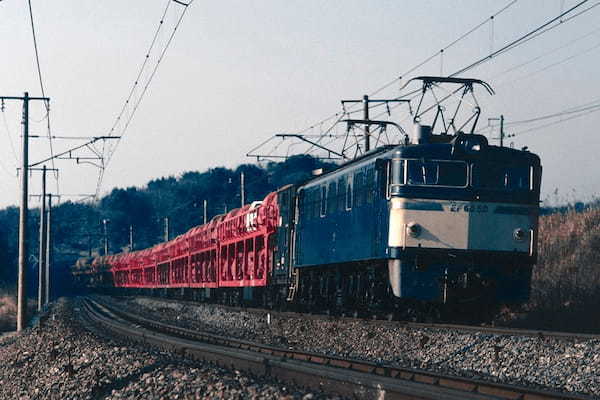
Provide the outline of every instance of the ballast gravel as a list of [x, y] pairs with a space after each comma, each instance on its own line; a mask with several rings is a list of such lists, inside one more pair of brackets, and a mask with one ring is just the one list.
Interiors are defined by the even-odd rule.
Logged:
[[149, 297], [115, 298], [103, 297], [105, 301], [113, 302], [130, 311], [180, 326], [271, 345], [353, 358], [406, 367], [421, 369], [496, 382], [600, 396], [600, 339], [586, 340], [569, 338], [535, 337], [490, 334], [441, 329], [408, 327], [400, 324], [333, 318], [271, 317], [269, 322], [266, 313], [233, 310], [217, 305], [170, 301]]
[[0, 338], [0, 399], [231, 399], [314, 399], [325, 398], [324, 394], [307, 392], [273, 381], [250, 377], [243, 373], [224, 369], [207, 363], [181, 358], [165, 352], [123, 344], [97, 336], [84, 328], [76, 318], [77, 307], [72, 300], [61, 299], [55, 304], [44, 319], [36, 327], [27, 329], [23, 333]]

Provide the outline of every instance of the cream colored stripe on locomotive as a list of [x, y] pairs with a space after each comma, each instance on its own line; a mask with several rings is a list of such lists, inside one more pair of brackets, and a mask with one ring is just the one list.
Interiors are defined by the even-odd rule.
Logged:
[[[456, 249], [467, 249], [468, 223], [468, 213], [450, 213], [443, 201], [391, 198], [390, 231], [389, 243], [390, 247], [418, 247]], [[423, 228], [418, 238], [412, 238], [407, 231], [407, 226], [411, 223], [417, 223]], [[433, 211], [425, 209], [431, 204], [438, 204], [442, 207], [440, 211]]]
[[[529, 238], [520, 242], [516, 241], [513, 236], [516, 228], [523, 228], [529, 235], [529, 230], [535, 227], [535, 216], [530, 213], [523, 215], [522, 210], [528, 207], [497, 203], [469, 202], [391, 198], [390, 215], [389, 247], [413, 247], [449, 249], [529, 252], [530, 243]], [[421, 233], [416, 237], [411, 237], [406, 228], [412, 223], [418, 223], [421, 227]], [[518, 209], [521, 213], [511, 213], [511, 209]], [[503, 212], [496, 212], [502, 208]]]

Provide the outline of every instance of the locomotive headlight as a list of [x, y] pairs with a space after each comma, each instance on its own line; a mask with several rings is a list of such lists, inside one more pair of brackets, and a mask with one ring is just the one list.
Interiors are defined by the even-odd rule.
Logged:
[[516, 241], [524, 241], [526, 238], [526, 231], [521, 228], [514, 229], [513, 236]]
[[422, 231], [422, 227], [418, 223], [412, 222], [407, 225], [407, 229], [410, 236], [415, 238], [421, 235]]

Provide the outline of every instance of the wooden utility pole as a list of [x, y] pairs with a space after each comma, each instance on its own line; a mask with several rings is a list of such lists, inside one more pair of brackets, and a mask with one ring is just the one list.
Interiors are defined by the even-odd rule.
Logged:
[[27, 261], [28, 257], [27, 250], [27, 232], [28, 210], [28, 138], [29, 134], [28, 130], [29, 110], [29, 94], [25, 92], [23, 100], [23, 121], [22, 150], [21, 183], [21, 196], [19, 226], [19, 248], [18, 265], [17, 324], [17, 331], [22, 331], [27, 323], [27, 302], [26, 287]]
[[207, 222], [207, 200], [204, 200], [203, 203], [203, 224], [206, 224]]
[[42, 310], [46, 297], [45, 291], [46, 287], [45, 279], [47, 279], [45, 262], [46, 254], [46, 210], [46, 167], [44, 164], [42, 175], [42, 194], [40, 198], [41, 202], [40, 211], [39, 247], [38, 280], [38, 311]]
[[49, 102], [49, 98], [45, 97], [30, 97], [27, 91], [23, 97], [13, 96], [0, 96], [0, 101], [13, 100], [22, 101], [23, 105], [22, 126], [23, 124], [22, 146], [21, 185], [19, 228], [19, 246], [18, 269], [17, 298], [17, 331], [23, 330], [27, 323], [27, 296], [26, 292], [27, 282], [27, 264], [28, 256], [27, 242], [28, 202], [28, 155], [29, 127], [28, 123], [29, 119], [29, 101], [38, 100]]
[[[363, 118], [365, 121], [369, 121], [369, 97], [365, 94], [363, 97]], [[365, 140], [365, 152], [371, 151], [370, 150], [370, 128], [369, 124], [365, 124], [364, 128]]]
[[169, 241], [169, 217], [164, 217], [164, 240], [165, 242]]
[[57, 195], [48, 194], [48, 202], [47, 213], [46, 230], [47, 228], [46, 237], [46, 260], [45, 264], [46, 270], [46, 287], [45, 292], [46, 296], [45, 303], [49, 303], [51, 298], [50, 291], [51, 287], [50, 285], [51, 277], [50, 273], [51, 269], [53, 254], [53, 248], [52, 225], [52, 197]]

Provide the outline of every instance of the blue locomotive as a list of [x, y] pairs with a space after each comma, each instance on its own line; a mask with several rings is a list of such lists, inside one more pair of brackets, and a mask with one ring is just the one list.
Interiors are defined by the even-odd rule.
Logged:
[[535, 263], [541, 174], [540, 158], [528, 151], [490, 145], [484, 136], [475, 134], [431, 135], [430, 127], [417, 125], [417, 133], [412, 143], [380, 147], [351, 162], [296, 187], [288, 187], [279, 191], [280, 224], [274, 276], [292, 276], [289, 299], [310, 305], [349, 305], [357, 307], [389, 302], [394, 297], [440, 302], [489, 300], [495, 303], [518, 303], [528, 300], [532, 268]]

